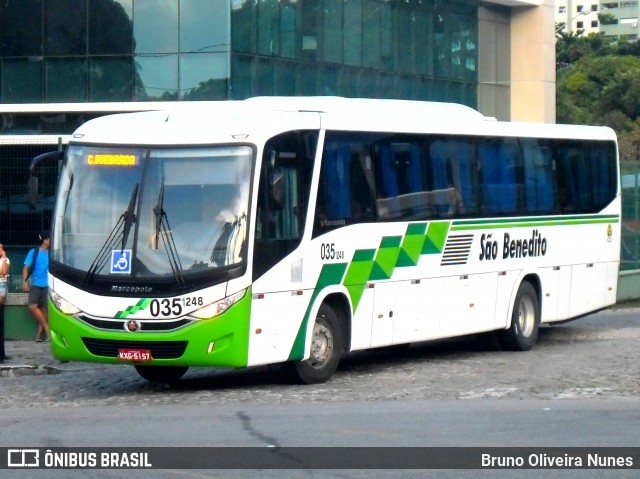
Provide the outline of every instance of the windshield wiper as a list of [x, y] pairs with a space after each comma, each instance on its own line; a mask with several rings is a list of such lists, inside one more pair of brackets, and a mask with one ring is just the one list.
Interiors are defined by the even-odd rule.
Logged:
[[135, 223], [136, 219], [134, 211], [137, 196], [139, 185], [137, 182], [132, 193], [127, 210], [124, 212], [123, 217], [124, 226], [123, 226], [121, 251], [123, 251], [132, 225]]
[[158, 243], [161, 237], [164, 245], [172, 272], [177, 283], [182, 287], [186, 287], [186, 283], [183, 274], [183, 268], [177, 250], [166, 213], [163, 207], [165, 182], [163, 177], [156, 205], [153, 209], [155, 220], [155, 241], [154, 248], [158, 249]]
[[94, 260], [88, 270], [85, 276], [82, 285], [86, 286], [92, 278], [104, 265], [109, 256], [109, 252], [115, 248], [122, 235], [121, 251], [123, 252], [130, 229], [135, 220], [135, 215], [134, 211], [139, 187], [139, 183], [136, 183], [133, 188], [127, 209], [122, 213], [100, 249]]

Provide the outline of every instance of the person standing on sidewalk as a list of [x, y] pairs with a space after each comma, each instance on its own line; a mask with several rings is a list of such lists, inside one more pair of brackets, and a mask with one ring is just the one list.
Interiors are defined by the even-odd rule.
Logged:
[[[31, 313], [38, 323], [38, 329], [36, 337], [37, 342], [48, 340], [49, 334], [47, 300], [48, 302], [48, 276], [49, 250], [50, 240], [48, 232], [39, 234], [40, 246], [31, 250], [26, 257], [22, 274], [23, 284], [23, 290], [29, 293], [28, 300], [28, 308]], [[29, 285], [28, 279], [31, 279], [31, 285]], [[40, 337], [44, 334], [44, 338]]]
[[5, 354], [4, 333], [4, 324], [5, 320], [4, 309], [4, 305], [8, 291], [8, 280], [10, 261], [5, 252], [2, 244], [0, 244], [0, 363], [4, 363], [4, 360], [11, 359]]

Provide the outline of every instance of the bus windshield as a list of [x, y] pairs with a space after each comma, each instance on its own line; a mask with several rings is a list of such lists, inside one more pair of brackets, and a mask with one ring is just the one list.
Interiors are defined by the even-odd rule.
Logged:
[[52, 260], [87, 273], [86, 280], [96, 275], [122, 275], [139, 278], [175, 277], [181, 283], [188, 274], [240, 264], [245, 260], [245, 242], [250, 183], [254, 154], [250, 146], [163, 148], [119, 148], [70, 145], [57, 196], [53, 235]]

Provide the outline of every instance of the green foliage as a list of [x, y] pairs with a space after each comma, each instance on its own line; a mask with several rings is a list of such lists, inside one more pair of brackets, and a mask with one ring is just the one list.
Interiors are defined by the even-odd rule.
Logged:
[[617, 22], [616, 16], [610, 13], [601, 13], [603, 12], [597, 14], [599, 22], [603, 25], [607, 25], [616, 24]]
[[557, 82], [556, 111], [558, 123], [605, 125], [615, 130], [618, 136], [621, 159], [628, 161], [640, 161], [640, 46], [638, 42], [609, 42], [600, 34], [591, 34], [587, 36], [564, 34], [558, 34], [557, 39]]

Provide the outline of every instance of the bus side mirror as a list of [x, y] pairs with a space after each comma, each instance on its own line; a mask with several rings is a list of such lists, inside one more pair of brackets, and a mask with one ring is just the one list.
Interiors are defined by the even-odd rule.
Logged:
[[38, 179], [34, 174], [35, 167], [42, 161], [58, 161], [62, 159], [64, 155], [64, 151], [55, 151], [51, 152], [45, 153], [33, 158], [29, 166], [30, 177], [29, 177], [27, 185], [27, 204], [29, 208], [33, 210], [36, 209], [39, 194]]
[[28, 181], [27, 188], [27, 204], [30, 210], [35, 210], [36, 208], [39, 192], [38, 189], [38, 178], [35, 176], [30, 176]]

